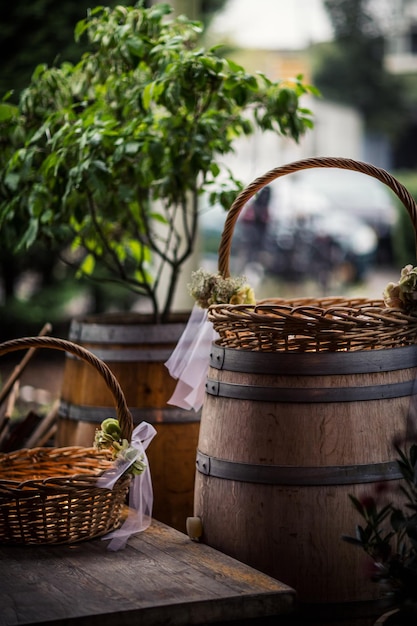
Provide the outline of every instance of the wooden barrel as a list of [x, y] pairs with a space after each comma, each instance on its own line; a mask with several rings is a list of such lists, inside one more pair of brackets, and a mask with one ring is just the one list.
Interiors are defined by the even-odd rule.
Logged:
[[[158, 432], [147, 451], [151, 472], [154, 494], [153, 517], [184, 532], [186, 519], [193, 512], [193, 499], [196, 452], [200, 419], [199, 413], [184, 410], [166, 404], [174, 390], [176, 381], [172, 379], [164, 364], [171, 354], [185, 327], [187, 316], [177, 316], [172, 323], [155, 325], [149, 322], [148, 316], [136, 314], [105, 314], [72, 321], [68, 339], [85, 347], [105, 362], [109, 366], [121, 385], [134, 420], [135, 425], [143, 421], [153, 424]], [[82, 361], [67, 355], [64, 368], [56, 445], [92, 445], [95, 431], [103, 419], [114, 415], [111, 396], [92, 368], [86, 367]]]
[[343, 541], [341, 535], [353, 535], [360, 520], [349, 499], [349, 493], [358, 497], [371, 492], [377, 484], [386, 482], [386, 486], [397, 486], [400, 476], [392, 443], [395, 435], [404, 435], [409, 403], [417, 370], [417, 346], [356, 352], [288, 353], [283, 352], [269, 353], [226, 348], [213, 344], [198, 445], [194, 514], [202, 519], [203, 542], [296, 588], [302, 603], [345, 603], [374, 601], [381, 589], [368, 579], [364, 552]]

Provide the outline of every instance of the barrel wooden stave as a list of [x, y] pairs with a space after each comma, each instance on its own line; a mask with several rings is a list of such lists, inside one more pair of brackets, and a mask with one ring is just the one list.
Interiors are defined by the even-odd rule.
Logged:
[[[167, 404], [175, 388], [176, 382], [170, 375], [164, 364], [174, 349], [185, 325], [185, 320], [171, 325], [171, 329], [159, 329], [136, 316], [121, 316], [114, 317], [105, 315], [74, 322], [70, 330], [70, 337], [103, 359], [111, 369], [121, 385], [136, 426], [142, 421], [150, 422], [156, 428], [157, 434], [147, 450], [154, 493], [153, 517], [184, 532], [186, 520], [193, 510], [195, 461], [200, 421], [200, 413], [178, 409]], [[114, 416], [111, 397], [99, 377], [79, 360], [68, 357], [65, 362], [61, 394], [60, 416], [56, 441], [57, 445], [92, 445], [96, 430], [104, 418]]]
[[[198, 447], [200, 462], [210, 467], [207, 474], [199, 468], [196, 475], [194, 513], [203, 519], [203, 540], [213, 547], [279, 579], [296, 589], [303, 603], [360, 602], [375, 599], [379, 592], [378, 586], [367, 579], [367, 560], [362, 551], [341, 540], [342, 535], [351, 535], [360, 521], [349, 499], [349, 494], [361, 497], [383, 482], [390, 493], [397, 486], [393, 440], [396, 435], [404, 436], [411, 395], [363, 401], [327, 402], [328, 390], [359, 389], [359, 395], [374, 390], [396, 388], [415, 379], [417, 367], [374, 372], [315, 376], [313, 370], [307, 375], [260, 374], [226, 370], [211, 366], [208, 375], [208, 387], [213, 383], [237, 385], [247, 395], [259, 387], [273, 390], [272, 397], [279, 389], [295, 391], [295, 397], [305, 391], [314, 390], [315, 400], [310, 403], [244, 400], [207, 394], [203, 408]], [[251, 469], [266, 466], [284, 473], [281, 483], [250, 482], [247, 466]], [[216, 475], [218, 461], [225, 462], [227, 473], [242, 464], [244, 474], [238, 479]], [[323, 484], [308, 484], [312, 476], [324, 470]], [[354, 475], [338, 484], [340, 472]], [[240, 353], [241, 369], [245, 370], [245, 353]], [[294, 473], [294, 484], [285, 484], [285, 480]], [[286, 354], [279, 354], [284, 369]], [[377, 478], [368, 475], [374, 467]], [[299, 355], [307, 363], [309, 355]], [[336, 484], [331, 484], [333, 473]]]
[[[392, 439], [395, 434], [403, 434], [405, 417], [408, 411], [409, 397], [392, 398], [367, 401], [365, 407], [363, 402], [307, 403], [257, 402], [227, 398], [219, 398], [206, 395], [200, 431], [199, 449], [205, 452], [209, 445], [212, 456], [243, 462], [276, 463], [283, 465], [337, 465], [342, 458], [343, 463], [367, 463], [388, 461], [393, 457]], [[290, 377], [258, 375], [210, 369], [208, 379], [235, 383], [248, 388], [258, 386], [272, 388], [325, 390], [331, 388], [386, 385], [413, 380], [417, 374], [417, 368], [409, 368], [395, 372], [329, 377]], [[228, 428], [233, 429], [231, 437], [226, 436]], [[380, 413], [383, 402], [384, 413]]]
[[377, 484], [321, 487], [272, 486], [251, 484], [234, 481], [229, 485], [223, 480], [198, 474], [196, 478], [196, 491], [195, 508], [203, 519], [203, 532], [202, 541], [222, 552], [274, 577], [295, 588], [300, 599], [308, 603], [333, 602], [362, 602], [378, 599], [380, 592], [377, 585], [369, 580], [368, 576], [370, 563], [361, 551], [342, 541], [341, 535], [354, 533], [354, 523], [348, 494], [361, 496]]

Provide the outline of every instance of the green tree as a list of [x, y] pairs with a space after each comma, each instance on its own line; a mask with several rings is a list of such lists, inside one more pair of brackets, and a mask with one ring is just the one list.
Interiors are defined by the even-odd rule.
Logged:
[[[87, 51], [89, 47], [88, 41], [75, 41], [74, 29], [78, 21], [86, 17], [88, 10], [91, 6], [91, 0], [64, 0], [57, 2], [50, 0], [16, 0], [2, 6], [2, 17], [0, 21], [0, 38], [2, 50], [2, 62], [0, 70], [0, 101], [3, 94], [14, 91], [9, 101], [18, 104], [21, 91], [28, 85], [36, 67], [41, 64], [58, 67], [65, 61], [77, 63], [83, 51]], [[59, 261], [59, 248], [55, 250], [53, 255], [48, 251], [48, 262], [44, 264], [45, 254], [41, 247], [34, 247], [29, 255], [27, 251], [12, 251], [3, 246], [0, 252], [0, 278], [3, 294], [9, 309], [22, 275], [29, 270], [36, 273], [39, 278], [39, 289], [53, 281], [55, 274], [59, 272], [59, 283], [62, 284], [62, 267]], [[208, 22], [216, 11], [221, 8], [226, 0], [200, 0], [195, 3], [204, 22]], [[6, 163], [10, 148], [17, 147], [17, 138], [5, 137], [6, 128], [3, 124], [0, 140], [2, 158]], [[10, 224], [3, 224], [3, 239], [7, 242]], [[122, 3], [117, 0], [106, 0], [106, 5], [112, 7]], [[6, 107], [0, 104], [0, 127], [2, 114], [4, 115]], [[93, 290], [96, 297], [103, 291], [98, 287]], [[150, 6], [151, 0], [142, 4]], [[108, 290], [105, 299], [110, 299]], [[0, 194], [6, 190], [0, 188]]]
[[[212, 204], [218, 202], [228, 208], [242, 185], [222, 163], [222, 157], [232, 151], [237, 137], [251, 134], [256, 128], [281, 134], [297, 140], [312, 124], [310, 112], [300, 105], [300, 96], [312, 90], [298, 79], [291, 84], [270, 80], [262, 74], [250, 75], [244, 68], [225, 58], [217, 47], [207, 50], [201, 47], [201, 23], [182, 17], [170, 20], [171, 6], [158, 3], [147, 10], [140, 6], [95, 7], [76, 27], [76, 39], [87, 38], [90, 48], [76, 64], [66, 62], [57, 67], [38, 66], [28, 87], [22, 92], [18, 108], [5, 102], [0, 109], [0, 241], [1, 246], [27, 250], [42, 238], [70, 247], [71, 258], [80, 273], [122, 284], [150, 300], [156, 320], [167, 318], [183, 264], [193, 251], [197, 233], [199, 198], [205, 192]], [[168, 276], [161, 303], [162, 278]]]
[[368, 130], [394, 137], [403, 129], [407, 118], [407, 109], [404, 92], [404, 83], [401, 77], [390, 74], [384, 67], [384, 37], [372, 12], [370, 0], [325, 0], [324, 4], [332, 22], [335, 35], [334, 41], [317, 47], [317, 53], [313, 77], [314, 82], [325, 98], [354, 106], [362, 113]]

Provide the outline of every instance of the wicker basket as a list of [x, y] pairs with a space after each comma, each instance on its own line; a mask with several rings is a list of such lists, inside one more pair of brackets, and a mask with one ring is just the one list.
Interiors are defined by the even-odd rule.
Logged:
[[[311, 352], [380, 349], [404, 346], [414, 344], [417, 338], [417, 314], [408, 314], [402, 310], [385, 307], [383, 300], [351, 299], [332, 297], [319, 299], [269, 299], [260, 301], [255, 305], [236, 305], [224, 304], [212, 305], [209, 309], [209, 317], [220, 337], [217, 343], [224, 347], [271, 352], [280, 351]], [[395, 193], [407, 209], [416, 233], [417, 230], [417, 206], [409, 191], [384, 170], [365, 163], [343, 158], [329, 158], [323, 157], [302, 160], [274, 169], [259, 177], [240, 193], [229, 210], [220, 242], [218, 268], [224, 278], [230, 276], [229, 262], [234, 226], [241, 211], [249, 199], [263, 187], [279, 177], [310, 168], [338, 168], [355, 171], [372, 176], [386, 185]]]
[[[96, 483], [99, 476], [113, 464], [107, 451], [99, 451], [94, 448], [67, 447], [63, 448], [42, 448], [26, 449], [0, 455], [0, 542], [16, 544], [68, 544], [106, 534], [120, 524], [122, 513], [131, 479], [130, 475], [123, 475], [111, 489], [98, 487]], [[122, 391], [119, 384], [109, 368], [89, 351], [71, 342], [51, 337], [31, 337], [7, 341], [0, 344], [0, 356], [13, 351], [29, 348], [51, 348], [71, 353], [93, 366], [104, 379], [115, 400], [117, 414], [123, 437], [131, 441], [133, 422]]]

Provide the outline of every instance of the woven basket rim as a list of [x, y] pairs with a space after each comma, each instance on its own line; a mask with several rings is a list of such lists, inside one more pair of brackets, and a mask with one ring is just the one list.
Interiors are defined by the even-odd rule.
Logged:
[[252, 305], [215, 304], [209, 307], [208, 316], [219, 336], [217, 343], [223, 347], [269, 352], [277, 351], [306, 352], [375, 350], [413, 345], [417, 342], [417, 313], [408, 313], [400, 309], [386, 308], [382, 302], [364, 299], [352, 301], [349, 307], [345, 298], [328, 300], [329, 307], [317, 306], [323, 303], [323, 298], [315, 304], [310, 298], [290, 301], [282, 299], [271, 299]]
[[[73, 480], [78, 483], [83, 479], [96, 481], [104, 472], [113, 466], [111, 455], [107, 450], [98, 450], [94, 447], [88, 448], [77, 446], [58, 447], [41, 447], [30, 449], [25, 448], [7, 453], [0, 453], [0, 494], [2, 484], [6, 482], [8, 486], [15, 485], [23, 489], [29, 484], [51, 481], [66, 482]], [[26, 464], [28, 477], [22, 480], [15, 479], [8, 477], [15, 470]], [[98, 466], [94, 470], [93, 462]], [[52, 471], [46, 472], [47, 467]]]

